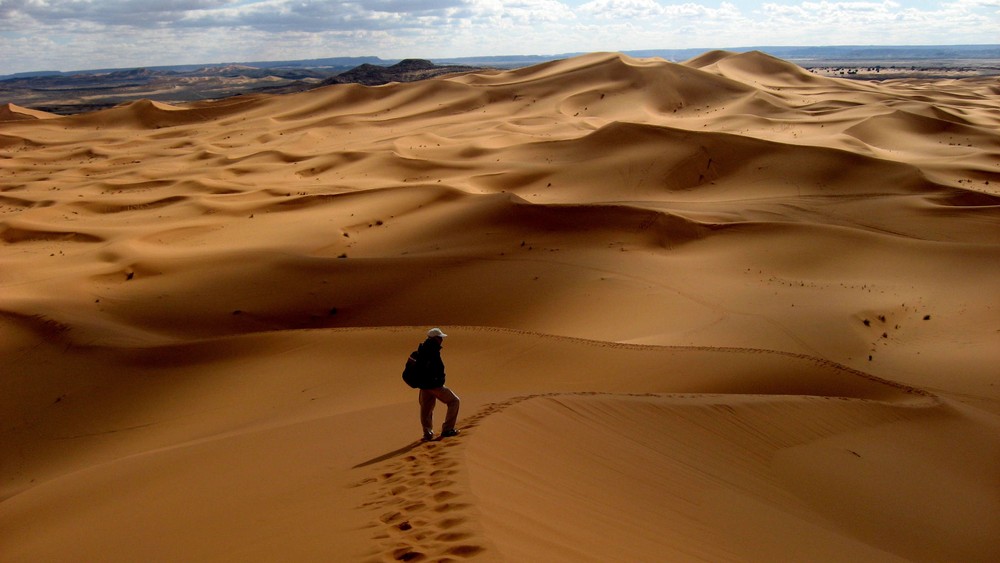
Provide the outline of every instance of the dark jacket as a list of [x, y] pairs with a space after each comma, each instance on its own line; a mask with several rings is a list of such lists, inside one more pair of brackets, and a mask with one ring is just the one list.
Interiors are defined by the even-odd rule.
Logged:
[[445, 386], [445, 369], [441, 355], [441, 345], [435, 338], [428, 338], [418, 347], [420, 360], [424, 368], [424, 383], [420, 385], [420, 389], [433, 389]]

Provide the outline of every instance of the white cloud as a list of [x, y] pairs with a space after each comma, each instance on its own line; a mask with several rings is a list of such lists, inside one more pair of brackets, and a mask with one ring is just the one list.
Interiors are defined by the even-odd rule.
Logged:
[[154, 25], [175, 23], [182, 19], [186, 13], [193, 11], [218, 9], [232, 3], [233, 0], [37, 0], [0, 0], [0, 20], [6, 21], [10, 19], [30, 20], [42, 24], [57, 25], [61, 23], [88, 22], [110, 25], [129, 25], [139, 27], [149, 27]]
[[578, 5], [556, 0], [357, 0], [349, 3], [320, 0], [0, 0], [0, 51], [12, 55], [0, 60], [0, 74], [43, 68], [69, 69], [362, 55], [429, 57], [502, 54], [545, 54], [590, 51], [697, 47], [701, 48], [780, 45], [996, 43], [1000, 35], [1000, 0], [922, 0], [918, 7], [907, 0], [737, 0], [716, 2], [653, 0], [591, 0]]
[[558, 22], [571, 21], [576, 18], [567, 5], [556, 0], [521, 0], [511, 1], [489, 0], [471, 0], [468, 4], [468, 23], [474, 26], [489, 24], [499, 25], [504, 28], [517, 27], [524, 27], [533, 28], [543, 22]]
[[849, 2], [825, 1], [818, 2], [808, 1], [790, 5], [764, 3], [759, 12], [763, 30], [787, 43], [810, 44], [809, 37], [828, 37], [826, 44], [848, 44], [855, 43], [888, 44], [894, 43], [915, 44], [995, 43], [1000, 36], [1000, 19], [988, 13], [990, 3], [979, 0], [960, 0], [942, 3], [933, 9], [908, 8], [893, 0], [878, 2], [853, 1]]
[[407, 19], [435, 22], [465, 5], [464, 0], [361, 0], [353, 2], [334, 2], [323, 0], [255, 0], [238, 2], [234, 0], [0, 0], [0, 21], [31, 20], [37, 24], [57, 26], [69, 22], [90, 22], [104, 25], [148, 28], [167, 25], [178, 27], [216, 27], [253, 28], [265, 30], [294, 30], [319, 31], [334, 29], [380, 28], [384, 22], [402, 22]]
[[654, 0], [594, 0], [580, 6], [580, 12], [590, 15], [601, 20], [615, 20], [660, 17], [665, 11], [667, 7]]

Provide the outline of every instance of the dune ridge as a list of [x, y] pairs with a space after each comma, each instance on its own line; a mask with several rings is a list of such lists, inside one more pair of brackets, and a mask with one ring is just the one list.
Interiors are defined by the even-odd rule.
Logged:
[[[1000, 96], [995, 79], [851, 81], [822, 77], [761, 53], [712, 52], [680, 64], [602, 52], [507, 72], [480, 72], [385, 86], [337, 85], [296, 94], [244, 97], [179, 106], [144, 100], [65, 118], [7, 105], [0, 112], [0, 557], [3, 561], [148, 560], [573, 561], [996, 560], [1000, 507], [1000, 393], [996, 386], [1000, 261]], [[431, 325], [446, 328], [449, 381], [463, 399], [461, 437], [419, 444], [414, 395], [399, 380], [402, 361]]]
[[12, 103], [7, 103], [0, 107], [0, 121], [13, 121], [43, 119], [50, 119], [59, 117], [58, 115], [47, 112], [22, 107]]

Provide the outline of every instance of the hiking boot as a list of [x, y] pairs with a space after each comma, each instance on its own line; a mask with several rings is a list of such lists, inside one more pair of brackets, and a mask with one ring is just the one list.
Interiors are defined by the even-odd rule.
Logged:
[[443, 438], [456, 436], [460, 434], [460, 431], [456, 429], [447, 429], [449, 430], [445, 430], [441, 433], [441, 437]]
[[422, 436], [422, 441], [426, 442], [430, 441], [433, 441], [435, 437], [433, 433], [424, 433], [423, 438]]

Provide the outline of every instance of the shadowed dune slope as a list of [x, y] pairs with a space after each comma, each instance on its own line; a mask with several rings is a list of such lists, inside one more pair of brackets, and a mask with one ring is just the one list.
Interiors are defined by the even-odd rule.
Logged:
[[[994, 80], [852, 82], [820, 77], [764, 54], [714, 51], [681, 64], [598, 53], [507, 72], [485, 72], [375, 87], [336, 85], [286, 96], [252, 96], [177, 106], [142, 100], [91, 114], [59, 117], [7, 105], [0, 112], [0, 561], [441, 561], [776, 561], [996, 561], [1000, 518], [1000, 393], [997, 378], [1000, 344], [1000, 97]], [[403, 361], [431, 326], [444, 327], [448, 382], [462, 397], [459, 437], [420, 444], [415, 395], [399, 378]]]
[[[991, 500], [980, 496], [979, 484], [990, 480], [996, 465], [980, 454], [984, 444], [995, 455], [999, 444], [990, 428], [978, 427], [963, 415], [938, 408], [918, 409], [818, 397], [786, 398], [691, 396], [558, 395], [525, 400], [484, 424], [470, 444], [470, 482], [483, 510], [486, 532], [508, 560], [644, 560], [654, 553], [664, 560], [772, 560], [790, 556], [815, 561], [837, 561], [845, 557], [884, 561], [963, 559], [987, 562], [997, 554], [988, 537], [998, 531]], [[951, 483], [946, 489], [927, 482], [925, 471]], [[911, 474], [907, 462], [920, 463], [923, 471]], [[568, 442], [566, 435], [584, 435], [586, 439]], [[550, 533], [555, 521], [562, 533]]]

